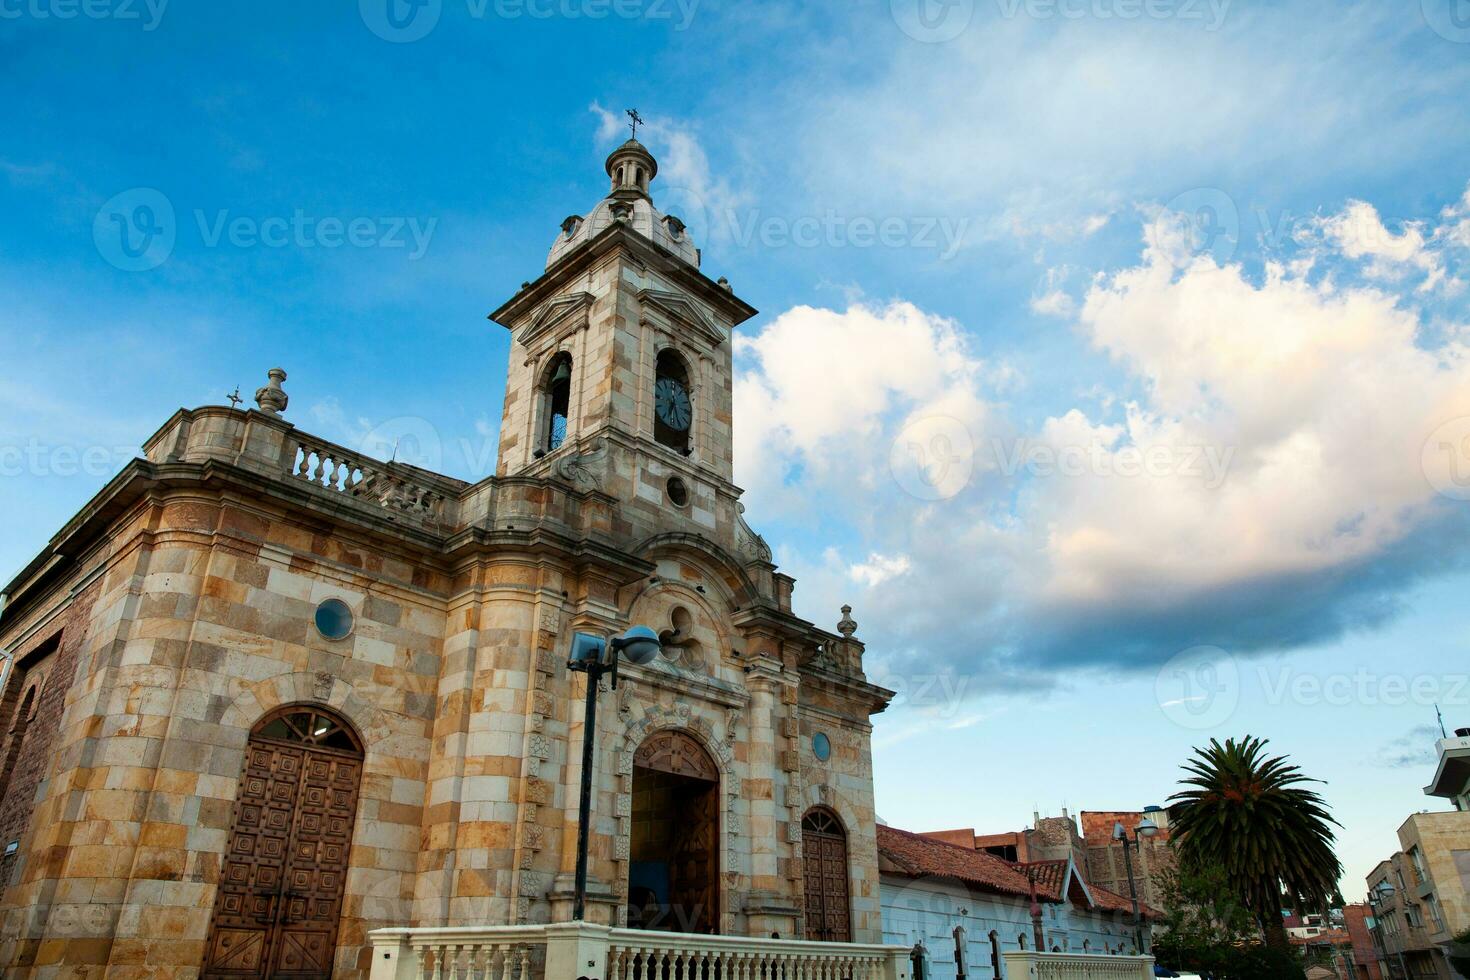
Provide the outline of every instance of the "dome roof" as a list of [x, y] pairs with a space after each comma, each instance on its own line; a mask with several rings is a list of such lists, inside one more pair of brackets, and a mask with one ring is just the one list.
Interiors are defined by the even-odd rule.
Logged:
[[657, 172], [657, 164], [651, 153], [638, 141], [630, 139], [614, 150], [607, 159], [605, 166], [612, 183], [609, 195], [597, 204], [588, 216], [571, 215], [563, 221], [561, 232], [551, 246], [546, 265], [547, 269], [615, 223], [621, 221], [650, 241], [698, 268], [700, 256], [681, 220], [675, 216], [662, 214], [653, 204], [647, 187]]

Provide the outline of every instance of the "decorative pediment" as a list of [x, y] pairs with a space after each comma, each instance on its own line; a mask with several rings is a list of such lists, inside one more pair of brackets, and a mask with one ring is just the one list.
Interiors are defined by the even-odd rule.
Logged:
[[718, 346], [725, 341], [725, 334], [713, 320], [697, 305], [678, 293], [644, 288], [637, 295], [645, 311], [651, 309], [656, 310], [665, 318], [690, 330], [713, 346]]
[[534, 312], [526, 321], [517, 340], [524, 347], [532, 347], [541, 337], [572, 320], [585, 314], [594, 301], [593, 295], [585, 290], [558, 296], [549, 300]]

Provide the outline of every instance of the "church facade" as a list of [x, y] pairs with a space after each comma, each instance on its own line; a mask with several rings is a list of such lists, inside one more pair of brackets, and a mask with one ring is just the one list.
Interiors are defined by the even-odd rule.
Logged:
[[616, 634], [637, 623], [659, 631], [663, 653], [650, 665], [624, 665], [618, 690], [603, 692], [596, 741], [588, 920], [679, 932], [871, 942], [882, 939], [869, 723], [892, 695], [868, 682], [849, 614], [830, 632], [792, 614], [792, 585], [745, 519], [732, 468], [732, 330], [755, 313], [724, 281], [707, 278], [684, 226], [652, 204], [656, 160], [632, 139], [607, 158], [610, 192], [588, 215], [565, 219], [543, 272], [491, 315], [512, 337], [496, 476], [474, 484], [365, 456], [302, 432], [286, 420], [285, 372], [273, 370], [252, 411], [220, 406], [179, 411], [6, 589], [0, 643], [13, 660], [0, 701], [0, 967], [15, 977], [366, 977], [370, 931], [379, 927], [513, 925], [571, 918], [585, 677], [566, 668], [572, 633]]

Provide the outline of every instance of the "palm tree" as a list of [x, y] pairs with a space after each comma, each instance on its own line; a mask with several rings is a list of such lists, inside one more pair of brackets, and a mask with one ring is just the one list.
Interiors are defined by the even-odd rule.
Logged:
[[1182, 767], [1188, 775], [1180, 784], [1189, 787], [1169, 797], [1171, 833], [1181, 864], [1196, 869], [1219, 868], [1227, 887], [1254, 916], [1270, 945], [1284, 947], [1288, 944], [1281, 916], [1283, 902], [1299, 908], [1323, 908], [1335, 890], [1342, 868], [1334, 852], [1333, 820], [1319, 795], [1298, 785], [1313, 782], [1282, 756], [1265, 758], [1266, 740], [1248, 736], [1240, 742], [1211, 740], [1209, 748], [1196, 748], [1194, 757]]

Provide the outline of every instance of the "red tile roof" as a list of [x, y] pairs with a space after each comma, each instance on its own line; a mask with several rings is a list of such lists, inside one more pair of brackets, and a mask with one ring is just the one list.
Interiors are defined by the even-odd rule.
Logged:
[[1030, 889], [1026, 876], [1014, 866], [988, 853], [943, 842], [879, 824], [876, 831], [879, 855], [904, 874], [913, 877], [935, 876], [955, 879], [984, 890], [1000, 894], [1029, 897]]
[[1064, 860], [1052, 860], [1017, 864], [1016, 867], [1036, 884], [1038, 898], [1058, 902], [1062, 899], [1062, 890], [1065, 883], [1068, 862]]

